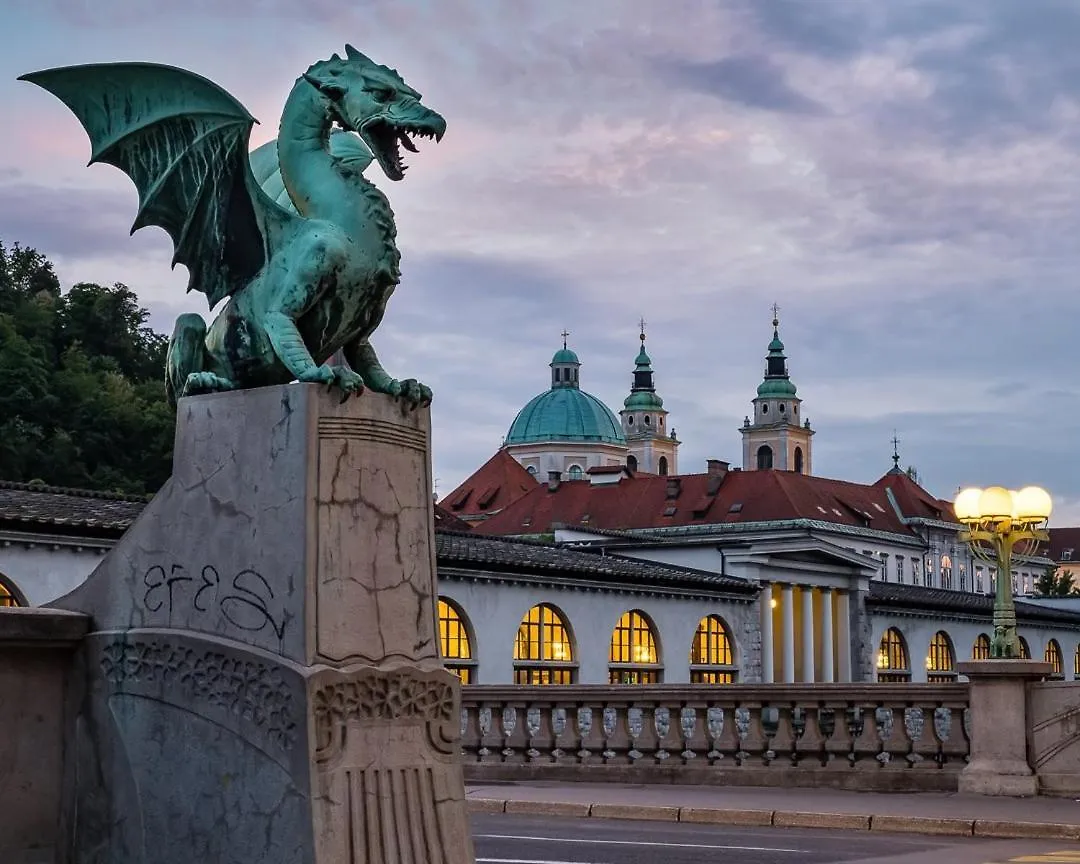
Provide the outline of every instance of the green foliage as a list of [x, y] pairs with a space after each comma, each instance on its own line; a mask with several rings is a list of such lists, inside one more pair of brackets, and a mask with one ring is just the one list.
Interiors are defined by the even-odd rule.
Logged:
[[1060, 573], [1058, 565], [1050, 565], [1040, 577], [1035, 586], [1035, 592], [1038, 596], [1051, 597], [1080, 596], [1080, 589], [1074, 587], [1071, 576], [1066, 573]]
[[121, 283], [109, 287], [81, 282], [63, 295], [51, 263], [35, 250], [16, 244], [8, 249], [0, 241], [0, 479], [135, 493], [155, 492], [170, 473], [174, 414], [165, 398], [164, 369], [167, 338], [147, 327], [148, 312], [140, 306], [134, 293]]

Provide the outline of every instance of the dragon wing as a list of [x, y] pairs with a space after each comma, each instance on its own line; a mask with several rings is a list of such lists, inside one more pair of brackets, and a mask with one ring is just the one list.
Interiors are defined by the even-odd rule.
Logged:
[[[275, 139], [255, 149], [250, 155], [250, 162], [254, 178], [269, 198], [294, 215], [298, 213], [286, 189], [281, 175]], [[362, 173], [374, 160], [374, 156], [357, 134], [346, 130], [336, 129], [330, 134], [329, 145], [330, 155], [343, 165]]]
[[121, 169], [133, 180], [139, 195], [139, 210], [130, 232], [151, 224], [164, 228], [174, 242], [173, 268], [179, 262], [189, 269], [188, 291], [195, 289], [207, 295], [210, 307], [246, 286], [263, 267], [289, 223], [300, 218], [274, 202], [255, 181], [248, 158], [249, 136], [255, 120], [229, 93], [201, 76], [173, 67], [145, 62], [74, 66], [45, 70], [20, 76], [52, 93], [72, 110], [89, 136], [92, 152], [90, 163], [104, 162]]

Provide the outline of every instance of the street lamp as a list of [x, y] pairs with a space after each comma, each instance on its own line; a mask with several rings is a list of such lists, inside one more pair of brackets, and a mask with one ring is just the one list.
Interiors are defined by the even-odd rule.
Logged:
[[1011, 562], [1014, 554], [1032, 554], [1040, 543], [1049, 541], [1046, 525], [1052, 510], [1051, 496], [1040, 487], [1030, 486], [1015, 492], [998, 486], [985, 489], [966, 488], [957, 495], [954, 505], [955, 516], [968, 528], [961, 535], [961, 540], [969, 545], [975, 556], [996, 566], [997, 577], [993, 617], [994, 631], [990, 654], [994, 659], [1019, 659], [1021, 655], [1016, 626], [1016, 616], [1012, 593]]

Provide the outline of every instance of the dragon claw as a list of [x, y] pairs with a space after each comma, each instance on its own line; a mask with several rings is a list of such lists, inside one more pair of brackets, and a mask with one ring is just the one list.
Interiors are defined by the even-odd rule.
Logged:
[[413, 410], [430, 405], [433, 397], [431, 389], [414, 378], [392, 381], [390, 389], [391, 394], [397, 399], [405, 403]]

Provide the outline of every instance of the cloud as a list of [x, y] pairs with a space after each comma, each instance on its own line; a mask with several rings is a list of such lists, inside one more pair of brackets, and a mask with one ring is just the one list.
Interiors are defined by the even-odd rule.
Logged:
[[11, 130], [0, 143], [0, 238], [34, 243], [58, 258], [61, 280], [127, 281], [165, 329], [202, 299], [184, 295], [185, 272], [169, 270], [170, 243], [160, 230], [127, 235], [136, 204], [129, 180], [105, 165], [86, 170], [86, 139], [62, 104], [12, 79], [31, 68], [138, 55], [198, 71], [225, 86], [260, 119], [252, 143], [275, 137], [283, 100], [300, 70], [350, 41], [378, 61], [395, 66], [449, 122], [448, 135], [438, 146], [424, 142], [404, 184], [370, 175], [390, 198], [398, 223], [404, 277], [374, 341], [388, 369], [435, 386], [435, 471], [446, 491], [492, 454], [520, 406], [548, 384], [547, 364], [565, 326], [584, 363], [582, 385], [616, 409], [628, 390], [639, 316], [646, 317], [658, 384], [682, 440], [683, 470], [700, 470], [708, 456], [741, 461], [740, 424], [761, 377], [772, 301], [781, 303], [781, 331], [806, 414], [816, 426], [814, 470], [825, 475], [872, 481], [890, 466], [892, 432], [933, 493], [950, 495], [960, 483], [1042, 483], [1066, 500], [1080, 501], [1080, 464], [1069, 449], [1080, 434], [1080, 386], [1074, 369], [1080, 222], [1080, 61], [1070, 45], [1080, 11], [1071, 0], [917, 0], [892, 4], [863, 0], [775, 0], [494, 4], [477, 0], [286, 3], [174, 4], [151, 17], [140, 4], [110, 0], [94, 5], [59, 3], [20, 10], [14, 23], [23, 38], [0, 62], [0, 94], [10, 108]]
[[781, 67], [764, 56], [744, 55], [728, 57], [708, 63], [686, 62], [671, 58], [658, 62], [658, 68], [668, 79], [689, 89], [708, 94], [753, 108], [801, 114], [818, 114], [824, 111], [823, 106], [794, 89], [788, 81]]

